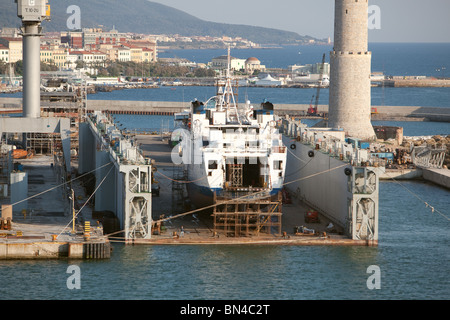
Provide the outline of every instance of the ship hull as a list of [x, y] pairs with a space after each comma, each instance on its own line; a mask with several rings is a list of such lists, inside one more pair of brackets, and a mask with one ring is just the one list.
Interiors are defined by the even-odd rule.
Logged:
[[[189, 198], [191, 202], [197, 209], [202, 208], [210, 208], [214, 203], [214, 192], [219, 193], [224, 190], [218, 188], [214, 189], [206, 186], [199, 185], [195, 183], [188, 183], [187, 186], [187, 191]], [[274, 196], [281, 192], [281, 188], [275, 188], [270, 191], [270, 196]], [[248, 194], [248, 192], [243, 192], [242, 194], [243, 196]], [[239, 193], [237, 193], [237, 197], [239, 197]]]
[[193, 183], [189, 183], [187, 186], [187, 190], [189, 198], [192, 204], [197, 208], [209, 207], [213, 204], [214, 192], [215, 191], [210, 188]]

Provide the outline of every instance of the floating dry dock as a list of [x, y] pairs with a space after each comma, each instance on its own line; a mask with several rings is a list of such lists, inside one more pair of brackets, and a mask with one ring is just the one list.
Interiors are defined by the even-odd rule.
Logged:
[[[282, 210], [276, 212], [283, 215], [281, 226], [275, 224], [266, 229], [264, 233], [253, 230], [243, 233], [241, 228], [241, 235], [236, 237], [236, 229], [219, 230], [215, 227], [214, 216], [212, 216], [214, 206], [208, 211], [203, 211], [193, 208], [186, 207], [187, 200], [181, 191], [178, 195], [174, 192], [179, 187], [178, 183], [183, 176], [179, 174], [183, 169], [172, 164], [170, 158], [171, 148], [168, 144], [166, 139], [159, 136], [148, 136], [141, 135], [135, 137], [142, 150], [144, 155], [156, 160], [156, 166], [155, 179], [159, 181], [160, 189], [159, 196], [154, 196], [152, 200], [153, 207], [152, 211], [153, 221], [152, 235], [150, 239], [133, 239], [128, 242], [136, 244], [159, 245], [303, 245], [307, 246], [320, 245], [343, 246], [377, 246], [377, 239], [367, 238], [353, 239], [349, 237], [344, 228], [320, 211], [318, 221], [305, 221], [309, 211], [317, 212], [313, 207], [288, 192], [283, 194]], [[241, 227], [246, 228], [250, 225], [241, 219]], [[242, 217], [242, 212], [236, 212], [236, 218]]]

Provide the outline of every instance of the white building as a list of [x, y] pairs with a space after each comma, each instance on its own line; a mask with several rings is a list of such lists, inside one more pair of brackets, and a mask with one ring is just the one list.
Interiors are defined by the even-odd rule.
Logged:
[[[212, 59], [211, 64], [210, 62], [211, 67], [215, 70], [222, 70], [227, 69], [228, 63], [228, 57], [227, 55], [223, 55]], [[230, 57], [230, 69], [235, 71], [240, 70], [245, 70], [245, 67], [246, 59], [241, 59], [233, 57]]]
[[78, 56], [74, 55], [72, 55], [68, 54], [66, 60], [66, 64], [68, 68], [73, 70], [76, 69], [78, 58]]
[[0, 61], [3, 61], [5, 63], [9, 63], [9, 48], [1, 44], [0, 45]]
[[282, 80], [279, 80], [274, 78], [269, 74], [264, 77], [264, 78], [256, 80], [255, 83], [255, 85], [260, 86], [277, 86], [282, 85], [284, 84]]
[[131, 52], [129, 48], [127, 47], [118, 47], [117, 50], [117, 60], [123, 62], [131, 61]]
[[254, 57], [249, 57], [245, 62], [245, 68], [246, 72], [251, 74], [255, 71], [263, 71], [265, 70], [265, 66], [261, 64], [260, 60]]
[[81, 61], [87, 63], [92, 63], [94, 60], [94, 56], [91, 52], [85, 51], [72, 51], [68, 54], [71, 56], [75, 56], [77, 57], [77, 61]]
[[106, 59], [106, 54], [100, 51], [94, 50], [90, 52], [93, 54], [93, 63], [99, 65], [104, 66]]

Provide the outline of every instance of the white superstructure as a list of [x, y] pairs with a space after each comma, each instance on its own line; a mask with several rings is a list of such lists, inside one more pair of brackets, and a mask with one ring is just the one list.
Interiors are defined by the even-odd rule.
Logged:
[[274, 194], [280, 191], [283, 185], [286, 161], [286, 148], [282, 142], [282, 138], [276, 127], [273, 105], [269, 102], [263, 102], [259, 108], [254, 108], [248, 101], [241, 106], [237, 103], [233, 88], [232, 79], [228, 68], [226, 78], [218, 81], [217, 88], [217, 95], [204, 102], [194, 101], [191, 106], [190, 117], [186, 133], [182, 139], [180, 146], [183, 162], [187, 167], [189, 182], [187, 187], [191, 201], [199, 207], [212, 204], [214, 192], [218, 194], [228, 193], [234, 196], [256, 192], [263, 194]]

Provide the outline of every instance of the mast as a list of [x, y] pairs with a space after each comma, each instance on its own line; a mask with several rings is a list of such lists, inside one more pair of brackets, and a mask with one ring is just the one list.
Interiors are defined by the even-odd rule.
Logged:
[[224, 91], [226, 102], [225, 100], [227, 112], [231, 110], [230, 105], [232, 103], [234, 110], [236, 118], [236, 119], [240, 125], [242, 124], [238, 113], [237, 103], [236, 103], [233, 91], [231, 74], [231, 61], [230, 50], [230, 46], [228, 46], [227, 62], [227, 66], [226, 79]]

